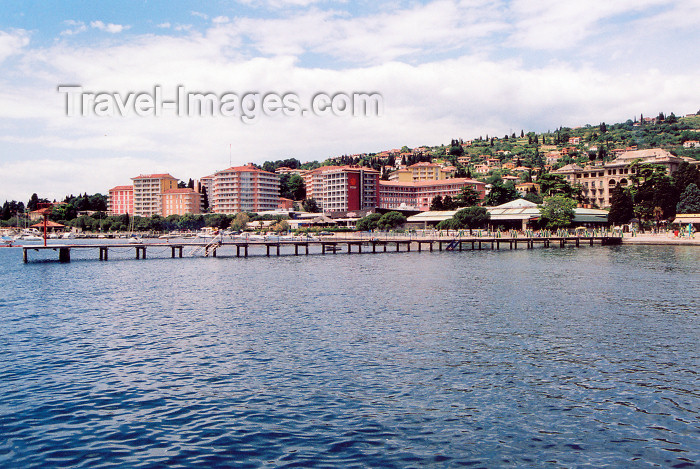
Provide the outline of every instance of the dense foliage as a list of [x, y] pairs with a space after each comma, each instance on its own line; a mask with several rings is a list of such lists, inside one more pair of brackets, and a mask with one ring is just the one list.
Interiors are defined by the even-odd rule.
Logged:
[[553, 229], [565, 228], [571, 226], [575, 214], [574, 210], [577, 205], [576, 201], [570, 198], [560, 195], [555, 195], [544, 199], [541, 209], [540, 225], [544, 228]]

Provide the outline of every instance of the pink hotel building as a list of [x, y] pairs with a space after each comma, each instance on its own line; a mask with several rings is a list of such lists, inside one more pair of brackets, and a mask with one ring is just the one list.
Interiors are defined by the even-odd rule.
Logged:
[[458, 178], [434, 180], [408, 181], [380, 181], [378, 172], [372, 169], [352, 166], [328, 166], [309, 171], [304, 175], [307, 197], [314, 198], [324, 212], [346, 211], [370, 209], [400, 209], [428, 211], [432, 200], [435, 196], [449, 196], [453, 198], [459, 195], [464, 187], [470, 186], [478, 192], [481, 199], [485, 198], [485, 183], [467, 178]]
[[278, 175], [258, 169], [252, 163], [244, 166], [233, 167], [217, 172], [213, 175], [201, 178], [200, 182], [206, 190], [212, 212], [226, 214], [234, 214], [240, 212], [257, 212], [275, 210], [279, 206], [280, 192], [280, 179]]
[[454, 178], [452, 179], [428, 180], [412, 182], [384, 181], [379, 181], [379, 194], [378, 207], [384, 209], [397, 209], [402, 208], [423, 211], [429, 211], [432, 199], [438, 195], [443, 198], [448, 195], [453, 199], [461, 193], [463, 187], [470, 186], [478, 192], [481, 199], [485, 198], [485, 183], [467, 178]]
[[117, 186], [109, 190], [108, 201], [108, 214], [111, 215], [127, 214], [132, 215], [134, 210], [133, 195], [134, 193], [132, 185]]

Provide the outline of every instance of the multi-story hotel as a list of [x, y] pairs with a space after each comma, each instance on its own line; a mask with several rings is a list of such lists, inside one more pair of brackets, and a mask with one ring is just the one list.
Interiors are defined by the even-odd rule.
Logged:
[[444, 197], [449, 196], [453, 199], [462, 193], [462, 188], [470, 186], [479, 193], [481, 199], [485, 198], [485, 183], [467, 178], [455, 178], [443, 180], [410, 182], [379, 181], [379, 195], [378, 208], [383, 209], [404, 209], [426, 211], [430, 209], [430, 205], [434, 197], [439, 196]]
[[212, 178], [211, 185], [211, 193], [208, 193], [210, 206], [214, 213], [232, 214], [244, 211], [249, 212], [257, 212], [275, 210], [279, 204], [280, 188], [280, 180], [276, 174], [257, 169], [254, 165], [250, 164], [245, 166], [233, 167], [215, 173]]
[[695, 165], [700, 162], [689, 158], [677, 157], [667, 151], [657, 148], [653, 149], [628, 151], [621, 154], [614, 160], [608, 163], [582, 167], [575, 164], [570, 164], [551, 172], [563, 176], [571, 184], [581, 184], [583, 195], [591, 204], [595, 204], [602, 208], [609, 208], [612, 202], [611, 197], [614, 188], [619, 182], [623, 188], [631, 185], [631, 179], [635, 174], [634, 162], [654, 164], [664, 166], [669, 174], [675, 172], [680, 164], [685, 161]]
[[133, 182], [133, 196], [134, 216], [148, 217], [162, 214], [162, 194], [167, 190], [177, 188], [178, 180], [169, 174], [153, 174], [149, 175], [142, 175], [132, 178]]
[[166, 190], [162, 195], [162, 216], [165, 217], [172, 215], [197, 214], [201, 213], [201, 194], [193, 189], [189, 188], [177, 188]]
[[134, 203], [133, 196], [134, 192], [132, 184], [127, 186], [117, 186], [109, 190], [108, 195], [108, 215], [115, 215], [128, 214], [130, 215], [134, 213]]
[[324, 212], [349, 211], [377, 208], [378, 187], [380, 172], [369, 168], [352, 166], [326, 166], [308, 172], [304, 177], [306, 188], [307, 198], [313, 198]]
[[450, 166], [444, 167], [438, 164], [425, 162], [420, 162], [394, 172], [389, 177], [389, 181], [410, 182], [430, 180], [440, 180], [449, 178], [454, 176], [456, 169], [454, 166]]

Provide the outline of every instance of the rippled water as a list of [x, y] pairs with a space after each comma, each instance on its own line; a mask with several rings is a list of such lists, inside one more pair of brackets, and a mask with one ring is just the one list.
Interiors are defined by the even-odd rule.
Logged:
[[23, 266], [19, 249], [0, 249], [0, 467], [301, 466], [372, 467], [509, 467], [538, 466], [696, 467], [700, 462], [700, 261], [700, 249], [689, 247], [595, 247], [490, 252], [399, 253], [323, 256], [136, 260], [110, 252], [110, 262], [74, 259], [72, 263], [33, 262]]

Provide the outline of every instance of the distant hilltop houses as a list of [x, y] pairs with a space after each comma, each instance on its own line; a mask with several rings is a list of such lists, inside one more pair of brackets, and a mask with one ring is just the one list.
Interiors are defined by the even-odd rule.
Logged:
[[[545, 172], [560, 176], [580, 191], [582, 204], [607, 209], [612, 205], [612, 192], [618, 183], [623, 187], [629, 187], [639, 164], [651, 164], [663, 167], [671, 175], [683, 163], [700, 165], [700, 116], [692, 114], [677, 119], [672, 113], [667, 117], [660, 113], [657, 117], [639, 117], [621, 124], [563, 128], [539, 134], [522, 131], [501, 137], [489, 136], [466, 140], [452, 140], [449, 145], [394, 148], [376, 153], [362, 153], [332, 158], [322, 163], [305, 163], [292, 159], [231, 167], [193, 180], [185, 187], [170, 173], [144, 174], [133, 177], [131, 185], [119, 185], [109, 190], [109, 211], [110, 215], [127, 214], [145, 217], [208, 213], [229, 214], [293, 209], [304, 200], [313, 199], [316, 208], [326, 213], [381, 210], [428, 211], [434, 198], [459, 197], [468, 188], [483, 201], [493, 184], [511, 184], [522, 197], [540, 192], [538, 178]], [[294, 177], [295, 191], [291, 191], [286, 184]]]

